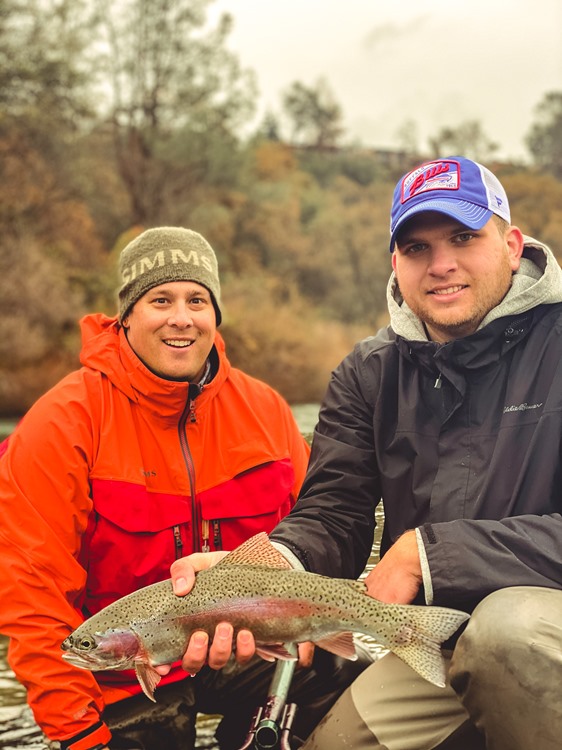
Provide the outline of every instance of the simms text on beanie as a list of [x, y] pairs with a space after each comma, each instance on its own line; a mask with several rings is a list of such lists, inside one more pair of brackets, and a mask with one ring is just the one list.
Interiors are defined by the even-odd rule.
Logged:
[[191, 230], [179, 227], [160, 227], [146, 230], [127, 245], [121, 252], [119, 263], [121, 286], [119, 290], [119, 320], [122, 322], [136, 301], [154, 286], [171, 281], [194, 281], [206, 287], [211, 293], [213, 304], [215, 308], [218, 326], [221, 322], [220, 299], [220, 285], [217, 260], [213, 249], [203, 236]]

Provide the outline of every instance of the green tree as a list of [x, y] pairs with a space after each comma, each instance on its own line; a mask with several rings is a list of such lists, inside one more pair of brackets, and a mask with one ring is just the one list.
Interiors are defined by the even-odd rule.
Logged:
[[33, 400], [76, 362], [77, 320], [96, 299], [96, 274], [103, 261], [95, 227], [76, 182], [75, 161], [83, 135], [91, 125], [93, 112], [89, 105], [91, 80], [88, 57], [85, 52], [89, 38], [87, 31], [91, 19], [88, 3], [81, 0], [3, 0], [0, 15], [0, 274], [2, 286], [0, 297], [0, 407], [4, 413], [22, 413]]
[[309, 87], [298, 81], [293, 83], [287, 90], [283, 96], [283, 104], [284, 110], [292, 124], [292, 141], [299, 144], [319, 148], [334, 147], [343, 132], [341, 106], [336, 102], [328, 84], [324, 79], [320, 79], [315, 86]]
[[388, 208], [391, 198], [392, 186], [379, 182], [365, 187], [339, 176], [321, 196], [319, 208], [307, 229], [308, 251], [299, 258], [297, 268], [299, 288], [313, 306], [327, 318], [349, 324], [365, 324], [375, 328], [386, 308], [386, 287], [391, 268], [388, 246]]
[[262, 139], [270, 141], [279, 141], [281, 140], [279, 119], [273, 112], [268, 110], [263, 118], [261, 125], [257, 128], [256, 136], [258, 139]]
[[186, 197], [185, 191], [208, 173], [210, 161], [222, 143], [223, 157], [233, 153], [236, 141], [234, 134], [239, 126], [253, 111], [255, 96], [253, 75], [241, 70], [238, 59], [224, 46], [233, 22], [230, 15], [223, 15], [214, 29], [206, 29], [206, 10], [211, 0], [124, 0], [120, 4], [107, 0], [95, 0], [104, 26], [107, 51], [105, 62], [110, 82], [111, 94], [108, 116], [112, 126], [118, 167], [130, 197], [133, 223], [147, 224], [162, 221], [169, 203]]
[[526, 139], [526, 143], [536, 165], [540, 168], [549, 172], [559, 179], [562, 179], [562, 92], [549, 92], [536, 107], [537, 122], [533, 124]]
[[0, 273], [2, 290], [0, 297], [0, 413], [22, 414], [37, 397], [75, 364], [78, 339], [77, 319], [99, 302], [98, 278], [103, 262], [100, 244], [86, 206], [61, 188], [56, 166], [37, 149], [26, 134], [14, 127], [9, 130], [4, 126], [0, 135]]
[[15, 126], [20, 133], [25, 133], [30, 141], [57, 170], [59, 174], [71, 182], [71, 174], [65, 167], [69, 162], [69, 149], [73, 148], [79, 135], [90, 125], [94, 113], [89, 105], [91, 90], [91, 72], [84, 52], [89, 40], [87, 33], [91, 20], [87, 0], [3, 0], [0, 19], [0, 128], [7, 130]]
[[34, 117], [41, 119], [56, 117], [60, 123], [77, 126], [92, 113], [87, 104], [90, 72], [87, 67], [84, 52], [87, 41], [87, 31], [92, 21], [87, 2], [83, 0], [46, 0], [42, 3], [35, 0], [3, 0], [0, 15], [0, 102], [4, 115]]
[[477, 121], [467, 121], [455, 127], [444, 127], [433, 137], [429, 139], [429, 144], [433, 158], [444, 157], [455, 154], [462, 155], [481, 162], [489, 161], [498, 148], [498, 144], [490, 140], [483, 130], [481, 124]]
[[400, 150], [409, 157], [414, 158], [420, 153], [419, 144], [419, 139], [418, 126], [415, 120], [411, 118], [405, 120], [397, 130], [395, 136]]
[[498, 174], [509, 197], [512, 222], [521, 228], [523, 232], [549, 245], [560, 262], [562, 257], [562, 182], [549, 172], [506, 166], [504, 174]]

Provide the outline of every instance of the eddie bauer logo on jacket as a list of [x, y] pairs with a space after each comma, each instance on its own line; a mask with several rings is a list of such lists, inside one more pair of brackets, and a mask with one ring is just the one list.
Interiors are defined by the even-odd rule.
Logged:
[[195, 250], [192, 250], [187, 254], [180, 249], [171, 248], [158, 251], [151, 255], [147, 255], [137, 260], [131, 266], [123, 268], [122, 275], [124, 283], [128, 283], [144, 273], [158, 267], [173, 265], [186, 264], [194, 266], [201, 266], [211, 273], [213, 272], [213, 267], [210, 260], [207, 256], [200, 254]]
[[537, 404], [530, 404], [524, 403], [517, 405], [506, 406], [503, 411], [504, 415], [506, 413], [524, 411], [536, 409], [541, 407], [543, 404], [542, 402]]

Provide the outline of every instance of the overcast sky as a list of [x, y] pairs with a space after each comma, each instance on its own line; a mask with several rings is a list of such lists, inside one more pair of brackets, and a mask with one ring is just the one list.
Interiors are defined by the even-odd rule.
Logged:
[[281, 111], [281, 93], [296, 79], [311, 87], [323, 76], [343, 110], [346, 138], [374, 147], [397, 147], [397, 134], [406, 121], [416, 122], [419, 148], [427, 148], [427, 139], [443, 127], [477, 119], [489, 139], [500, 144], [499, 157], [527, 158], [523, 139], [534, 119], [534, 109], [547, 91], [562, 91], [562, 0], [342, 0], [215, 0], [208, 15], [211, 21], [219, 12], [229, 12], [234, 18], [234, 27], [228, 46], [237, 53], [243, 65], [256, 71], [260, 94], [260, 111]]

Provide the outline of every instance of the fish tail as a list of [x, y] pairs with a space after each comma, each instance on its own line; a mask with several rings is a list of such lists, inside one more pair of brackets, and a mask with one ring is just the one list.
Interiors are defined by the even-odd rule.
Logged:
[[470, 616], [466, 613], [456, 610], [441, 607], [401, 605], [396, 605], [402, 612], [402, 624], [395, 631], [388, 645], [393, 652], [420, 675], [431, 683], [445, 688], [446, 680], [445, 664], [441, 651], [441, 644], [455, 633], [458, 629]]
[[391, 651], [426, 680], [439, 687], [445, 687], [446, 683], [445, 664], [441, 651], [440, 644], [425, 637], [419, 639], [415, 638], [409, 643], [405, 645], [391, 645]]

